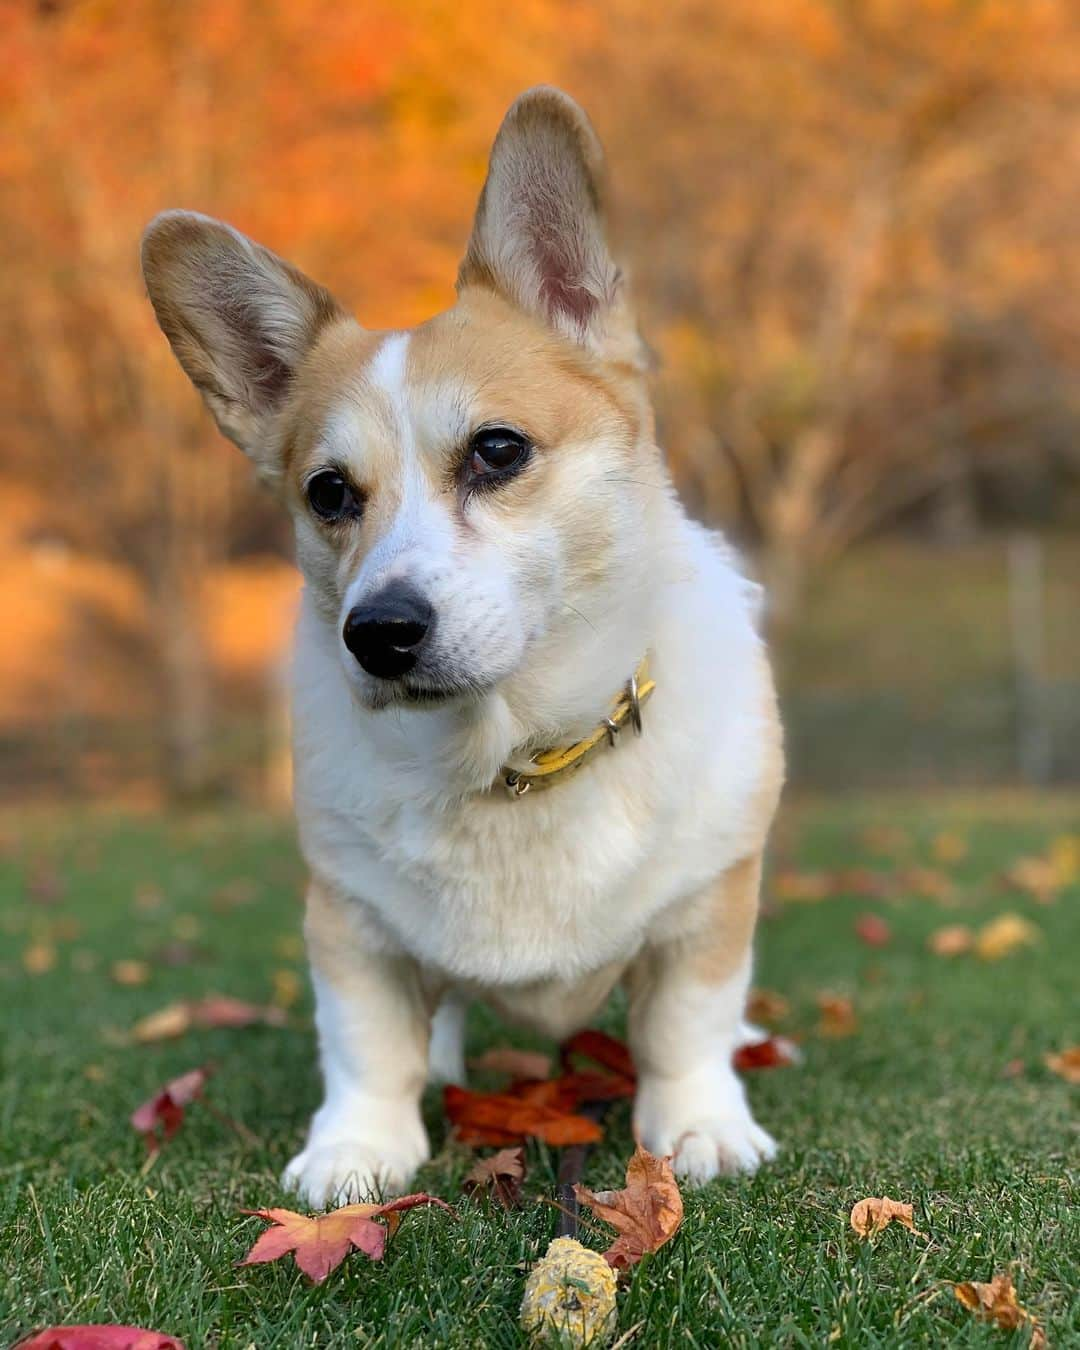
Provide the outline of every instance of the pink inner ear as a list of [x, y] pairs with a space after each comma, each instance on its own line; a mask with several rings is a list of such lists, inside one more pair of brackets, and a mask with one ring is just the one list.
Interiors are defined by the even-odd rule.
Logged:
[[543, 273], [540, 290], [541, 301], [550, 314], [560, 313], [567, 315], [583, 330], [587, 329], [598, 307], [597, 299], [582, 284], [573, 282], [566, 278]]

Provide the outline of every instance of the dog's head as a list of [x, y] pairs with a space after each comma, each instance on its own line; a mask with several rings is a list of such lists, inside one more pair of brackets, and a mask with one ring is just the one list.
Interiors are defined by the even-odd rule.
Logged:
[[556, 89], [539, 88], [517, 99], [498, 134], [451, 310], [406, 333], [364, 330], [331, 295], [281, 259], [220, 222], [186, 212], [167, 212], [149, 225], [142, 248], [145, 278], [161, 328], [223, 431], [249, 455], [294, 516], [298, 560], [317, 608], [339, 636], [339, 649], [358, 698], [369, 707], [440, 701], [489, 689], [521, 669], [527, 652], [572, 624], [597, 624], [633, 594], [649, 497], [663, 490], [643, 379], [643, 356], [621, 276], [608, 251], [604, 225], [601, 149], [584, 113]]

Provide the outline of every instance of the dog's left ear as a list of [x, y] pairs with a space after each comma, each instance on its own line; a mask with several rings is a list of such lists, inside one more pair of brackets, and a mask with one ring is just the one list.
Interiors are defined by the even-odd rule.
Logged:
[[569, 96], [554, 88], [541, 85], [522, 94], [510, 108], [497, 135], [466, 254], [458, 274], [458, 291], [475, 284], [492, 290], [604, 358], [645, 366], [644, 351], [630, 311], [624, 278], [610, 255], [606, 238], [604, 200], [604, 159], [601, 145], [585, 113]]

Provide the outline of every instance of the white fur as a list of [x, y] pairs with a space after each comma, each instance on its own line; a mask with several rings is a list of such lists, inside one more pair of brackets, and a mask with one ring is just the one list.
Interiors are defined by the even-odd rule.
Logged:
[[[634, 636], [634, 650], [649, 650], [658, 689], [645, 709], [645, 734], [595, 758], [580, 775], [518, 802], [482, 790], [522, 738], [524, 717], [514, 679], [479, 703], [374, 714], [357, 705], [339, 657], [339, 641], [309, 604], [303, 605], [297, 641], [295, 715], [297, 809], [304, 849], [320, 876], [356, 904], [357, 921], [371, 947], [409, 955], [420, 969], [558, 1036], [587, 1020], [613, 980], [588, 982], [602, 966], [626, 962], [647, 943], [678, 929], [680, 907], [743, 855], [753, 802], [765, 772], [763, 668], [753, 618], [755, 596], [720, 539], [693, 525], [671, 501], [661, 515], [666, 534], [652, 541], [651, 587], [636, 592], [634, 614], [648, 617], [649, 629]], [[685, 1044], [685, 1062], [673, 1057], [671, 1073], [644, 1073], [637, 1117], [643, 1136], [696, 1180], [755, 1164], [775, 1147], [753, 1121], [729, 1062], [740, 1022], [748, 972], [719, 989], [692, 989], [675, 980], [638, 1019], [641, 1046]], [[351, 1150], [336, 1137], [340, 1118], [329, 1102], [364, 1102], [371, 1073], [360, 1057], [329, 1054], [328, 1106], [316, 1116], [309, 1145], [286, 1175], [312, 1202], [348, 1185], [350, 1176], [400, 1179], [399, 1145], [354, 1123]], [[530, 662], [531, 688], [550, 692], [541, 720], [580, 718], [574, 687], [588, 686], [593, 720], [631, 668], [623, 636], [606, 628], [627, 622], [618, 593], [608, 609], [596, 608], [597, 631], [572, 628]], [[320, 999], [320, 1029], [331, 1045], [396, 1038], [394, 1005], [381, 988], [364, 987], [365, 1013]], [[387, 1118], [415, 1121], [415, 1094], [402, 1084]], [[368, 1160], [385, 1149], [390, 1163], [379, 1172]], [[371, 1018], [369, 1032], [349, 1026], [363, 1015]], [[445, 1074], [444, 1049], [432, 1069]]]

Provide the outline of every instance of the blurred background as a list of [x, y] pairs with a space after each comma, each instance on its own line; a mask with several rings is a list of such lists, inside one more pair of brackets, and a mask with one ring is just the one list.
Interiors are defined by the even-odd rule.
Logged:
[[243, 457], [220, 438], [155, 327], [136, 264], [141, 229], [158, 209], [180, 205], [224, 217], [328, 284], [370, 326], [407, 326], [448, 305], [492, 137], [512, 96], [542, 79], [567, 87], [590, 111], [612, 160], [616, 236], [655, 355], [660, 439], [691, 512], [728, 532], [772, 590], [770, 622], [786, 712], [794, 783], [807, 789], [1080, 782], [1080, 9], [1068, 0], [655, 0], [321, 4], [310, 0], [0, 0], [0, 635], [0, 798], [284, 801], [288, 790], [283, 674], [296, 588], [286, 524], [253, 483]]

